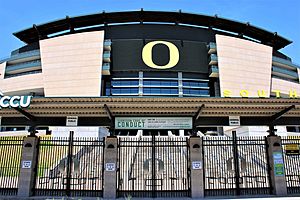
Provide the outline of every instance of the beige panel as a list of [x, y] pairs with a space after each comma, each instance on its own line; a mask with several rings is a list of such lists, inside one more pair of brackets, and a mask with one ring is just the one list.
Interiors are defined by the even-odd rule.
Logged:
[[[292, 94], [295, 91], [298, 97], [300, 96], [300, 84], [291, 82], [288, 81], [275, 78], [272, 78], [272, 91], [277, 90], [279, 90], [281, 95], [282, 96], [284, 97], [289, 96], [291, 90]], [[275, 92], [271, 92], [274, 94], [275, 94]]]
[[[2, 63], [0, 65], [0, 87], [2, 84], [1, 83], [4, 78], [5, 70], [6, 66], [6, 62]], [[1, 91], [1, 87], [0, 89]]]
[[272, 59], [272, 47], [267, 46], [246, 40], [222, 35], [216, 35], [216, 43], [217, 47], [218, 63], [220, 84], [221, 96], [224, 97], [224, 90], [230, 90], [233, 97], [240, 97], [240, 90], [249, 90], [249, 97], [258, 97], [258, 90], [264, 90], [267, 96], [270, 96], [271, 73]]
[[94, 32], [79, 33], [43, 40], [40, 41], [41, 56], [44, 79], [45, 91], [45, 97], [96, 97], [101, 95], [101, 80], [103, 48], [104, 32], [102, 31], [96, 31]]
[[1, 80], [0, 85], [1, 83], [0, 91], [1, 89], [3, 93], [16, 93], [16, 94], [20, 91], [28, 91], [25, 93], [34, 92], [35, 92], [36, 89], [42, 89], [43, 87], [43, 77], [42, 73], [38, 73], [36, 74], [31, 74], [20, 76], [4, 79], [1, 78]]

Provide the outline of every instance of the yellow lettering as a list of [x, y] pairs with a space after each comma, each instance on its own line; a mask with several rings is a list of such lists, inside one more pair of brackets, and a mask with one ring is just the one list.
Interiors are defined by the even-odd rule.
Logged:
[[223, 96], [226, 97], [231, 97], [232, 93], [230, 90], [224, 90], [223, 92]]
[[289, 97], [292, 98], [297, 98], [297, 92], [294, 90], [290, 90], [289, 93]]
[[272, 92], [274, 92], [276, 96], [276, 98], [280, 98], [281, 97], [280, 92], [280, 90], [272, 90]]
[[249, 91], [247, 90], [241, 90], [240, 92], [240, 96], [243, 97], [248, 97], [249, 95]]
[[266, 98], [267, 97], [266, 92], [265, 90], [258, 90], [257, 93], [258, 93], [258, 97]]
[[[165, 41], [152, 41], [154, 42], [149, 42], [149, 43], [145, 45], [142, 51], [142, 59], [144, 63], [148, 66], [152, 68], [159, 69], [168, 69], [174, 67], [179, 61], [179, 51], [178, 49], [173, 43]], [[168, 64], [167, 64], [163, 66], [156, 65], [153, 61], [152, 56], [152, 50], [155, 45], [158, 45], [156, 44], [161, 44], [166, 45], [169, 49], [169, 59], [170, 57]]]

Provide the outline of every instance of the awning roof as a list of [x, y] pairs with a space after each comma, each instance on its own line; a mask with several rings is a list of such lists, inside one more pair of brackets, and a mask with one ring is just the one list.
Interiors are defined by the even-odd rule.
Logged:
[[223, 18], [216, 16], [211, 16], [179, 12], [144, 11], [139, 11], [116, 12], [106, 13], [104, 12], [95, 14], [72, 17], [68, 17], [54, 21], [38, 25], [33, 25], [33, 27], [14, 33], [15, 36], [26, 43], [31, 43], [39, 40], [39, 38], [44, 38], [51, 34], [53, 34], [74, 29], [104, 24], [111, 25], [123, 23], [142, 22], [165, 23], [169, 23], [184, 24], [198, 26], [210, 27], [222, 30], [244, 35], [260, 41], [264, 44], [272, 46], [277, 50], [286, 46], [292, 42], [285, 38], [280, 36], [275, 32], [270, 32], [252, 25], [249, 23], [244, 23]]
[[[240, 116], [270, 116], [292, 105], [297, 107], [285, 114], [285, 116], [294, 117], [300, 117], [300, 99], [273, 99], [251, 98], [166, 98], [137, 98], [117, 98], [119, 97], [109, 98], [102, 97], [96, 98], [75, 98], [33, 98], [30, 107], [23, 110], [37, 117], [62, 117], [70, 115], [73, 115], [85, 117], [107, 117], [107, 113], [105, 109], [104, 104], [108, 106], [113, 116], [195, 116], [203, 103], [205, 105], [201, 110], [201, 117], [213, 117], [237, 115]], [[3, 108], [5, 109], [0, 110], [0, 116], [5, 117], [22, 117], [20, 113], [13, 109]]]

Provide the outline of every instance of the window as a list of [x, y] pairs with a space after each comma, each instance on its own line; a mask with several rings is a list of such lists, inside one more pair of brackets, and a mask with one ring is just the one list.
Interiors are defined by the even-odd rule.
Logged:
[[143, 88], [143, 91], [144, 95], [152, 95], [150, 94], [157, 95], [178, 95], [178, 89], [176, 88]]
[[116, 87], [119, 86], [137, 86], [139, 85], [139, 81], [137, 80], [112, 80], [112, 86]]
[[143, 83], [144, 86], [163, 86], [161, 87], [167, 86], [165, 87], [172, 86], [178, 86], [178, 81], [174, 81], [176, 80], [172, 81], [158, 80], [144, 80]]
[[183, 94], [189, 96], [187, 95], [196, 96], [205, 96], [209, 95], [209, 90], [193, 89], [183, 89]]
[[111, 91], [112, 95], [125, 94], [138, 94], [138, 88], [112, 88]]
[[183, 81], [183, 86], [186, 87], [208, 87], [208, 82], [204, 82], [194, 81]]

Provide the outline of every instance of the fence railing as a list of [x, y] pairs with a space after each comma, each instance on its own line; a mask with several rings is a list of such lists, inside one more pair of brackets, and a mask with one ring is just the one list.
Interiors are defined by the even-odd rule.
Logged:
[[[190, 138], [184, 137], [163, 137], [147, 136], [145, 137], [119, 137], [117, 151], [119, 156], [116, 162], [117, 169], [116, 173], [117, 193], [119, 197], [131, 196], [136, 197], [191, 197], [191, 159], [189, 145]], [[98, 138], [75, 138], [71, 137], [65, 138], [41, 137], [37, 147], [37, 160], [34, 192], [35, 196], [103, 196], [103, 184], [105, 144], [103, 140]], [[248, 195], [266, 195], [271, 194], [271, 180], [270, 167], [274, 163], [268, 163], [272, 160], [268, 157], [268, 140], [264, 137], [220, 137], [202, 137], [202, 142], [203, 168], [204, 177], [203, 179], [205, 196]], [[18, 192], [23, 144], [24, 137], [0, 137], [0, 195], [9, 195], [16, 196]], [[289, 194], [300, 194], [300, 137], [281, 137], [287, 190]]]
[[103, 141], [96, 138], [71, 138], [41, 138], [40, 140], [39, 147], [37, 172], [35, 190], [35, 195], [42, 196], [102, 196], [103, 184], [103, 148], [104, 146]]
[[0, 137], [0, 195], [17, 195], [18, 187], [18, 182], [20, 171], [21, 156], [22, 152], [23, 137]]
[[300, 169], [299, 171], [300, 163], [300, 156], [299, 152], [300, 142], [300, 137], [298, 136], [285, 136], [287, 137], [282, 137], [282, 144], [284, 153], [285, 173], [287, 185], [287, 190], [289, 194], [299, 194], [300, 192]]
[[270, 176], [268, 171], [269, 167], [267, 156], [266, 141], [265, 137], [203, 137], [204, 165], [204, 171], [205, 177], [204, 181], [205, 185], [205, 195], [208, 196], [242, 195], [253, 195], [270, 194]]
[[151, 137], [134, 138], [127, 137], [129, 138], [119, 138], [119, 153], [118, 188], [118, 194], [120, 198], [128, 195], [136, 197], [182, 197], [189, 196], [190, 182], [188, 171], [189, 156], [182, 152], [188, 152], [188, 144], [186, 138]]

